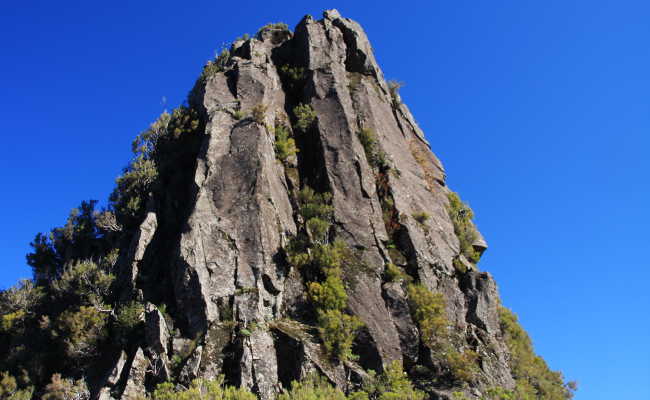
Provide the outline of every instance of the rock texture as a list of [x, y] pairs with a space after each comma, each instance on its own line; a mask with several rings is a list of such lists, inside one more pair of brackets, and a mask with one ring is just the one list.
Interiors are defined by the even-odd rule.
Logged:
[[[120, 260], [123, 295], [149, 302], [145, 311], [145, 334], [141, 345], [118, 357], [96, 395], [102, 398], [130, 398], [150, 390], [155, 383], [173, 378], [184, 385], [196, 377], [213, 378], [223, 373], [229, 383], [248, 387], [265, 400], [272, 399], [291, 381], [316, 370], [343, 389], [352, 388], [367, 369], [379, 370], [396, 359], [410, 371], [429, 361], [410, 311], [404, 284], [385, 280], [384, 271], [389, 262], [402, 268], [430, 290], [444, 295], [449, 321], [462, 336], [458, 349], [471, 348], [480, 355], [480, 379], [464, 393], [476, 399], [486, 387], [514, 387], [497, 316], [498, 293], [490, 273], [473, 270], [458, 274], [452, 262], [461, 252], [447, 208], [446, 174], [405, 104], [385, 81], [362, 27], [331, 9], [319, 20], [306, 16], [292, 31], [276, 27], [263, 28], [256, 38], [235, 41], [222, 71], [200, 79], [189, 97], [190, 106], [199, 111], [204, 128], [198, 141], [187, 143], [182, 163], [165, 179], [161, 194], [151, 198], [146, 217]], [[350, 312], [365, 324], [355, 343], [356, 362], [336, 363], [327, 358], [318, 339], [303, 326], [308, 323], [306, 290], [302, 275], [286, 262], [285, 248], [301, 222], [296, 203], [296, 190], [305, 186], [332, 193], [333, 235], [358, 251], [364, 270], [346, 272]], [[312, 105], [317, 117], [308, 132], [293, 132], [300, 152], [283, 163], [275, 158], [273, 127], [281, 121], [296, 122], [292, 110], [300, 103]], [[391, 173], [380, 173], [370, 164], [357, 132], [369, 128], [376, 134], [377, 146], [391, 165]], [[456, 388], [439, 382], [427, 388], [430, 397], [447, 399]], [[265, 111], [262, 121], [236, 117], [260, 105]], [[285, 66], [301, 68], [302, 76], [292, 82], [281, 69]], [[424, 212], [431, 216], [422, 224], [411, 215]], [[487, 247], [482, 237], [474, 245], [482, 251]]]

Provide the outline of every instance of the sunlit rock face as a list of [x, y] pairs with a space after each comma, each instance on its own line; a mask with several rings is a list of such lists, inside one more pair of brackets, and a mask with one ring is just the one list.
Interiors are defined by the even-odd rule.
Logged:
[[[432, 398], [449, 398], [454, 391], [463, 391], [468, 398], [478, 398], [486, 388], [499, 386], [510, 390], [514, 385], [497, 313], [499, 301], [495, 281], [461, 256], [460, 244], [449, 213], [445, 171], [393, 84], [386, 82], [373, 54], [369, 40], [359, 24], [330, 9], [319, 21], [307, 15], [292, 31], [281, 26], [264, 27], [254, 38], [236, 41], [215, 72], [203, 75], [189, 95], [189, 105], [201, 115], [201, 130], [197, 138], [181, 144], [178, 165], [161, 178], [162, 188], [151, 196], [146, 217], [130, 243], [130, 250], [121, 252], [119, 280], [124, 298], [136, 298], [146, 303], [144, 338], [116, 358], [94, 392], [103, 399], [125, 397], [148, 393], [158, 383], [171, 380], [187, 385], [194, 378], [213, 378], [223, 374], [229, 384], [247, 387], [262, 399], [272, 399], [292, 382], [316, 371], [345, 391], [359, 386], [370, 369], [378, 372], [397, 359], [417, 385]], [[305, 228], [297, 192], [306, 185], [321, 193], [331, 192], [332, 222], [326, 241], [341, 240], [354, 253], [355, 261], [343, 265], [348, 314], [356, 316], [363, 325], [353, 343], [354, 358], [342, 363], [328, 356], [319, 338], [306, 273], [288, 262], [288, 245]], [[409, 282], [416, 282], [443, 297], [454, 349], [476, 351], [476, 378], [464, 387], [450, 378], [433, 350], [424, 344], [407, 296]], [[276, 154], [276, 126], [283, 125], [294, 139], [298, 152], [280, 161]], [[301, 104], [310, 105], [316, 116], [307, 129], [296, 129], [295, 107]], [[373, 132], [373, 154], [360, 139], [360, 131]], [[386, 272], [389, 263], [404, 273], [400, 279], [388, 279]], [[474, 247], [481, 252], [488, 246], [479, 234]], [[465, 265], [461, 273], [454, 264], [455, 259]]]

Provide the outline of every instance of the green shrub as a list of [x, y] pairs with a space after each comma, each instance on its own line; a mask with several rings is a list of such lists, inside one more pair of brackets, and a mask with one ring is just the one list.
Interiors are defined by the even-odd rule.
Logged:
[[330, 220], [334, 210], [330, 204], [332, 197], [331, 193], [318, 193], [306, 185], [298, 194], [298, 199], [300, 206], [299, 213], [306, 220], [313, 218], [319, 218], [325, 220]]
[[293, 109], [294, 114], [297, 120], [296, 123], [296, 128], [301, 131], [305, 132], [309, 129], [316, 119], [316, 113], [310, 105], [300, 104]]
[[105, 237], [96, 224], [96, 214], [95, 210], [96, 200], [81, 201], [80, 207], [72, 209], [64, 226], [52, 229], [48, 234], [37, 234], [35, 240], [29, 245], [33, 248], [33, 252], [27, 255], [27, 262], [32, 267], [36, 284], [46, 286], [53, 280], [59, 278], [66, 268], [72, 263], [102, 255], [106, 250], [107, 245]]
[[452, 392], [452, 400], [470, 400], [463, 392], [459, 391], [456, 391]]
[[236, 295], [255, 294], [257, 294], [259, 290], [258, 289], [257, 287], [243, 287], [236, 289], [235, 294]]
[[115, 278], [113, 275], [105, 273], [99, 266], [90, 260], [86, 260], [75, 264], [65, 270], [59, 279], [52, 282], [51, 287], [53, 296], [61, 301], [68, 304], [90, 305], [102, 307], [110, 293], [111, 286]]
[[243, 118], [245, 115], [246, 114], [242, 111], [240, 110], [236, 110], [231, 113], [231, 114], [235, 120], [239, 120]]
[[454, 226], [454, 230], [459, 240], [461, 253], [472, 263], [477, 263], [480, 258], [480, 253], [474, 248], [473, 244], [478, 238], [478, 234], [472, 222], [473, 216], [473, 212], [470, 207], [461, 200], [457, 193], [449, 191], [448, 196], [449, 203], [447, 209], [450, 218]]
[[267, 110], [267, 106], [261, 103], [256, 105], [251, 109], [251, 118], [256, 122], [263, 125], [265, 123], [265, 119]]
[[471, 350], [460, 352], [453, 347], [449, 330], [450, 325], [446, 315], [444, 296], [440, 293], [433, 293], [427, 288], [420, 284], [410, 284], [407, 289], [408, 296], [411, 312], [419, 328], [422, 340], [432, 351], [437, 359], [442, 362], [456, 381], [465, 382], [473, 381], [478, 371], [476, 366], [477, 354]]
[[40, 305], [44, 297], [43, 287], [35, 286], [32, 281], [26, 280], [21, 280], [18, 284], [5, 290], [0, 292], [0, 332], [16, 335], [23, 335], [25, 326], [25, 320], [34, 313], [36, 307]]
[[189, 388], [185, 388], [177, 389], [176, 385], [169, 382], [163, 383], [158, 385], [153, 393], [152, 400], [257, 400], [257, 396], [245, 389], [224, 385], [224, 380], [223, 376], [219, 376], [215, 380], [197, 379], [193, 380]]
[[223, 68], [214, 61], [210, 60], [204, 65], [199, 79], [203, 82], [205, 82], [212, 77], [216, 75], [220, 72], [223, 72]]
[[426, 396], [423, 392], [416, 390], [403, 369], [400, 362], [396, 360], [386, 366], [383, 373], [376, 377], [374, 371], [369, 372], [370, 377], [363, 385], [364, 391], [368, 393], [372, 399], [385, 400], [424, 400]]
[[317, 217], [313, 217], [308, 220], [306, 224], [307, 228], [311, 234], [313, 239], [316, 243], [326, 243], [327, 239], [328, 232], [331, 225], [332, 224], [328, 221], [323, 220]]
[[448, 336], [447, 330], [449, 325], [446, 315], [444, 298], [441, 293], [433, 293], [427, 288], [420, 284], [410, 284], [407, 289], [409, 302], [413, 316], [419, 327], [423, 342], [432, 349], [438, 348], [447, 340]]
[[290, 390], [277, 396], [277, 400], [369, 400], [368, 395], [364, 392], [357, 392], [351, 393], [347, 396], [340, 390], [334, 387], [324, 378], [313, 373], [301, 381], [292, 381]]
[[346, 314], [342, 311], [337, 309], [318, 309], [318, 329], [326, 351], [328, 355], [340, 361], [344, 361], [356, 359], [352, 351], [352, 345], [358, 331], [363, 325], [357, 317]]
[[276, 400], [346, 400], [346, 397], [344, 393], [330, 385], [325, 379], [317, 375], [313, 374], [302, 381], [293, 381], [291, 384], [291, 389], [286, 393], [280, 394]]
[[358, 330], [362, 325], [358, 318], [345, 313], [348, 298], [343, 281], [343, 275], [342, 268], [344, 264], [352, 264], [352, 253], [346, 244], [341, 241], [336, 241], [330, 244], [318, 244], [311, 247], [311, 251], [303, 254], [302, 265], [310, 265], [324, 274], [326, 279], [322, 282], [310, 282], [307, 290], [317, 312], [318, 330], [326, 351], [329, 356], [340, 361], [345, 361], [353, 358], [352, 351], [352, 343]]
[[455, 257], [452, 261], [454, 268], [457, 272], [462, 274], [466, 273], [468, 268], [467, 267], [458, 257]]
[[380, 170], [384, 170], [390, 167], [386, 158], [386, 154], [379, 148], [375, 132], [371, 129], [367, 128], [363, 128], [358, 133], [358, 137], [363, 147], [367, 159], [371, 167], [376, 168]]
[[305, 68], [301, 66], [294, 66], [286, 64], [278, 68], [278, 72], [284, 86], [286, 92], [294, 96], [301, 96], [303, 90], [306, 82], [306, 77]]
[[342, 310], [346, 308], [348, 297], [346, 293], [344, 284], [341, 278], [338, 274], [330, 274], [323, 283], [311, 282], [308, 287], [308, 292], [313, 303], [320, 309], [331, 309]]
[[387, 263], [386, 265], [385, 276], [387, 280], [392, 282], [396, 282], [404, 280], [408, 280], [408, 275], [399, 267], [392, 263]]
[[209, 60], [205, 65], [202, 70], [199, 80], [200, 82], [205, 83], [209, 79], [219, 73], [224, 72], [227, 64], [230, 58], [230, 54], [229, 50], [224, 48], [217, 57], [213, 60]]
[[117, 313], [116, 318], [115, 326], [118, 334], [121, 338], [126, 339], [133, 335], [142, 325], [142, 317], [144, 312], [144, 308], [142, 304], [136, 301], [133, 301], [122, 306]]
[[337, 240], [332, 243], [323, 245], [316, 245], [312, 247], [311, 256], [311, 261], [313, 265], [327, 273], [340, 274], [342, 267], [346, 264], [351, 265], [354, 263], [352, 259], [353, 255], [349, 247], [345, 243], [340, 240]]
[[262, 32], [266, 30], [275, 30], [288, 31], [289, 29], [288, 25], [286, 23], [280, 22], [276, 22], [278, 23], [269, 23], [261, 27], [255, 35], [259, 38]]
[[99, 350], [99, 344], [107, 338], [107, 313], [101, 312], [94, 307], [86, 306], [82, 306], [77, 310], [67, 310], [60, 315], [57, 321], [56, 331], [53, 334], [63, 342], [66, 354], [70, 359], [81, 360], [87, 359], [93, 357]]
[[308, 282], [308, 293], [316, 311], [318, 330], [327, 354], [334, 359], [345, 361], [352, 358], [352, 344], [358, 329], [363, 325], [356, 317], [346, 314], [348, 296], [343, 281], [343, 265], [351, 266], [355, 264], [351, 249], [343, 242], [338, 240], [327, 244], [327, 233], [331, 224], [330, 220], [333, 212], [332, 206], [328, 204], [332, 197], [330, 193], [318, 193], [306, 186], [297, 195], [301, 215], [306, 222], [306, 229], [310, 232], [312, 241], [302, 237], [293, 238], [287, 248], [287, 253], [289, 261], [292, 265], [299, 268], [309, 266], [312, 270], [325, 278], [319, 282]]
[[486, 396], [480, 400], [518, 400], [514, 396], [513, 392], [497, 386], [490, 388], [486, 391]]
[[280, 66], [279, 71], [282, 76], [292, 81], [293, 82], [297, 82], [301, 81], [305, 79], [305, 71], [304, 67], [294, 66], [287, 64]]
[[287, 127], [280, 124], [277, 124], [274, 129], [275, 135], [275, 149], [276, 155], [279, 160], [284, 163], [291, 157], [292, 157], [299, 151], [296, 147], [294, 139], [290, 137], [289, 130]]
[[475, 379], [478, 372], [478, 368], [476, 363], [478, 358], [478, 354], [471, 350], [465, 350], [461, 352], [457, 351], [450, 346], [446, 349], [444, 360], [452, 375], [456, 381], [463, 382], [471, 382]]
[[499, 310], [500, 326], [511, 354], [511, 366], [516, 385], [514, 398], [520, 399], [539, 399], [560, 400], [571, 399], [576, 385], [572, 382], [565, 383], [561, 373], [550, 370], [544, 360], [535, 353], [529, 336], [518, 322], [517, 316], [508, 309], [500, 305]]

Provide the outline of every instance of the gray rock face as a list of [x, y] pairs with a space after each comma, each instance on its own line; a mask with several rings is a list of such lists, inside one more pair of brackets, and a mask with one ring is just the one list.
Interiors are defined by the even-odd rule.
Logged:
[[[234, 42], [224, 70], [200, 80], [190, 96], [190, 106], [199, 111], [204, 123], [192, 168], [182, 169], [178, 184], [165, 189], [153, 202], [122, 261], [125, 296], [166, 303], [171, 311], [165, 316], [152, 304], [147, 304], [143, 345], [131, 356], [130, 367], [121, 359], [115, 367], [126, 397], [145, 393], [153, 384], [170, 379], [186, 383], [197, 377], [212, 378], [224, 373], [228, 383], [248, 387], [265, 400], [272, 399], [293, 380], [317, 371], [345, 390], [354, 386], [349, 376], [364, 376], [364, 369], [380, 370], [395, 359], [403, 363], [407, 370], [427, 361], [418, 329], [411, 315], [405, 281], [388, 282], [384, 273], [387, 263], [396, 264], [433, 292], [444, 294], [449, 323], [462, 333], [459, 348], [472, 348], [480, 355], [481, 377], [475, 388], [514, 387], [497, 316], [498, 292], [490, 274], [470, 270], [463, 274], [456, 272], [452, 262], [460, 254], [460, 245], [447, 211], [446, 174], [408, 109], [384, 79], [362, 27], [331, 9], [319, 21], [307, 16], [291, 31], [263, 29], [256, 38]], [[359, 361], [340, 363], [329, 360], [317, 338], [300, 328], [313, 321], [302, 273], [286, 263], [285, 250], [302, 222], [297, 209], [296, 190], [305, 185], [332, 193], [333, 222], [332, 235], [357, 251], [360, 269], [344, 271], [350, 312], [365, 324], [354, 348]], [[281, 123], [290, 128], [293, 107], [301, 103], [310, 104], [318, 117], [306, 133], [293, 132], [300, 153], [283, 163], [276, 159], [274, 127]], [[375, 133], [377, 150], [383, 154], [388, 168], [373, 167], [358, 135], [364, 129]], [[302, 67], [303, 75], [292, 82], [286, 75], [286, 67]], [[154, 270], [165, 290], [137, 281], [153, 276]], [[426, 212], [431, 217], [420, 223], [412, 216]], [[481, 251], [488, 247], [482, 236], [474, 245]], [[250, 116], [254, 109], [263, 110], [261, 119]], [[444, 396], [448, 388], [437, 388], [432, 392]], [[118, 385], [116, 378], [109, 379], [107, 386]]]

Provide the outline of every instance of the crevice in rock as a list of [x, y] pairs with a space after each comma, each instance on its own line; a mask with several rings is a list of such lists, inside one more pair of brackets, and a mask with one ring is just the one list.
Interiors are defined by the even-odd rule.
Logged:
[[223, 362], [222, 372], [225, 378], [224, 382], [228, 385], [241, 386], [241, 361], [244, 350], [241, 338], [233, 339], [223, 350], [224, 357]]
[[274, 296], [277, 296], [281, 291], [275, 287], [271, 279], [266, 273], [262, 274], [262, 280], [264, 288], [267, 292]]
[[353, 343], [353, 353], [359, 357], [358, 362], [364, 370], [373, 370], [378, 373], [383, 370], [382, 359], [379, 354], [378, 347], [374, 339], [366, 327], [364, 327], [359, 332]]
[[278, 379], [283, 388], [290, 388], [292, 381], [298, 381], [301, 377], [301, 370], [303, 365], [304, 353], [304, 349], [301, 342], [278, 330], [274, 330], [275, 348], [276, 351]]
[[376, 76], [375, 72], [369, 62], [367, 54], [363, 50], [358, 48], [358, 43], [355, 32], [347, 27], [339, 18], [333, 20], [333, 24], [342, 34], [342, 36], [346, 45], [346, 55], [345, 66], [347, 71]]

